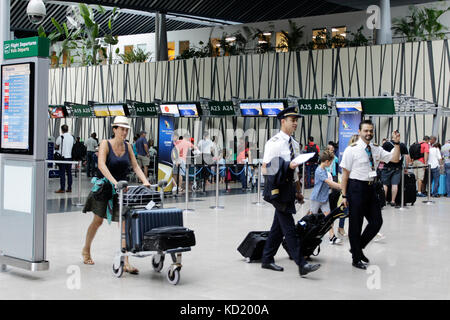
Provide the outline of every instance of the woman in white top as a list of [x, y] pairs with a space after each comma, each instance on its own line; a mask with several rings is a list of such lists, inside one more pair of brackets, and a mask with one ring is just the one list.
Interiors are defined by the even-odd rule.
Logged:
[[439, 143], [435, 143], [430, 149], [429, 153], [428, 164], [430, 165], [431, 169], [431, 182], [430, 189], [434, 181], [434, 187], [431, 193], [432, 197], [439, 197], [438, 193], [439, 183], [440, 170], [440, 166], [442, 163], [442, 156], [440, 150], [441, 146]]

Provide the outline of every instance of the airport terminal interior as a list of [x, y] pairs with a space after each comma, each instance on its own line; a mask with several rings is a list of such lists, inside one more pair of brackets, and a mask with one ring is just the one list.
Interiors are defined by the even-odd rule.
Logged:
[[[88, 1], [0, 0], [1, 87], [0, 135], [0, 299], [33, 300], [450, 300], [450, 148], [450, 1], [401, 0], [285, 1], [275, 7], [272, 0], [242, 1], [116, 0]], [[364, 216], [363, 227], [376, 225], [381, 204], [382, 227], [360, 255], [349, 250], [358, 249], [361, 241], [354, 230], [358, 218]], [[284, 241], [275, 254], [275, 265], [261, 260], [275, 232], [268, 233], [276, 216]], [[292, 245], [294, 237], [308, 263], [299, 268], [283, 244]], [[85, 250], [94, 224], [99, 225], [88, 255]], [[371, 191], [355, 200], [355, 183]], [[293, 224], [282, 218], [294, 206]], [[273, 158], [282, 159], [282, 165], [270, 170]], [[349, 172], [349, 188], [340, 189]], [[306, 254], [305, 243], [313, 243], [311, 254]], [[383, 162], [398, 153], [397, 162]], [[392, 185], [398, 191], [390, 201]], [[320, 263], [320, 269], [302, 273]], [[385, 194], [381, 185], [390, 185]]]

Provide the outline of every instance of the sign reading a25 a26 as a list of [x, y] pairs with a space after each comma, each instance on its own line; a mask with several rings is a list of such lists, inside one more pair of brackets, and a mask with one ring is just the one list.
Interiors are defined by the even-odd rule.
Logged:
[[299, 113], [302, 114], [308, 114], [325, 115], [329, 114], [329, 109], [327, 105], [327, 100], [325, 99], [299, 99], [298, 101]]

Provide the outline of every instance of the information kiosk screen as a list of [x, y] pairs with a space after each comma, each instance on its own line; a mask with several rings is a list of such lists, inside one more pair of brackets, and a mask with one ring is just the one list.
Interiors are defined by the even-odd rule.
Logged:
[[1, 109], [0, 124], [1, 128], [0, 151], [2, 153], [24, 154], [33, 155], [34, 105], [34, 62], [20, 64], [4, 65], [1, 68]]
[[362, 106], [361, 101], [336, 101], [336, 109], [338, 113], [338, 114], [342, 112], [353, 112], [357, 111], [362, 112]]
[[199, 115], [198, 108], [196, 104], [178, 104], [179, 113], [181, 117], [198, 117]]
[[260, 116], [262, 115], [261, 104], [258, 102], [247, 102], [249, 103], [243, 102], [245, 103], [240, 103], [240, 108], [242, 116]]
[[160, 104], [161, 113], [164, 114], [172, 115], [176, 117], [179, 117], [180, 115], [178, 110], [178, 106], [175, 104], [162, 104], [161, 106]]
[[123, 104], [114, 104], [112, 105], [108, 105], [109, 113], [110, 116], [128, 116], [128, 108]]
[[95, 105], [93, 106], [94, 110], [94, 113], [96, 117], [108, 117], [110, 115], [108, 106], [106, 105]]
[[55, 119], [65, 118], [66, 114], [64, 106], [59, 106], [51, 105], [50, 104], [49, 109], [50, 118]]
[[265, 116], [274, 117], [278, 115], [283, 109], [284, 111], [284, 103], [282, 102], [262, 102], [261, 105], [264, 117]]

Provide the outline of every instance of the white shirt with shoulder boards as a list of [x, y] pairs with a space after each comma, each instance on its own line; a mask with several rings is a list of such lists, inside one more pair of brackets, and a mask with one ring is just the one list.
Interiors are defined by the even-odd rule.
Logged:
[[[347, 147], [344, 152], [340, 166], [346, 169], [350, 172], [349, 178], [352, 179], [364, 181], [372, 181], [375, 180], [368, 175], [373, 171], [369, 160], [369, 156], [366, 150], [367, 144], [360, 138], [357, 142]], [[371, 150], [374, 161], [374, 168], [377, 168], [380, 161], [382, 161], [386, 163], [391, 161], [394, 151], [394, 147], [389, 153], [380, 146], [370, 143]]]
[[[264, 148], [264, 152], [263, 163], [268, 164], [273, 158], [280, 157], [286, 161], [291, 161], [291, 158], [289, 144], [289, 140], [291, 137], [282, 131], [280, 132], [267, 141]], [[292, 137], [292, 144], [294, 152], [296, 158], [300, 153], [299, 143]], [[295, 171], [294, 178], [296, 182], [298, 179], [298, 166]]]
[[441, 153], [439, 149], [434, 147], [431, 147], [429, 153], [428, 164], [430, 165], [431, 169], [435, 169], [439, 167], [440, 165], [440, 159], [442, 159], [442, 157]]
[[[61, 140], [61, 136], [59, 136], [56, 140], [55, 144], [60, 147], [60, 149], [56, 151], [59, 152], [62, 156], [63, 157], [67, 159], [72, 158], [72, 149], [74, 144], [74, 140], [73, 136], [69, 133], [66, 133], [62, 135], [64, 138], [62, 142]], [[62, 144], [62, 151], [61, 148], [61, 142]]]

